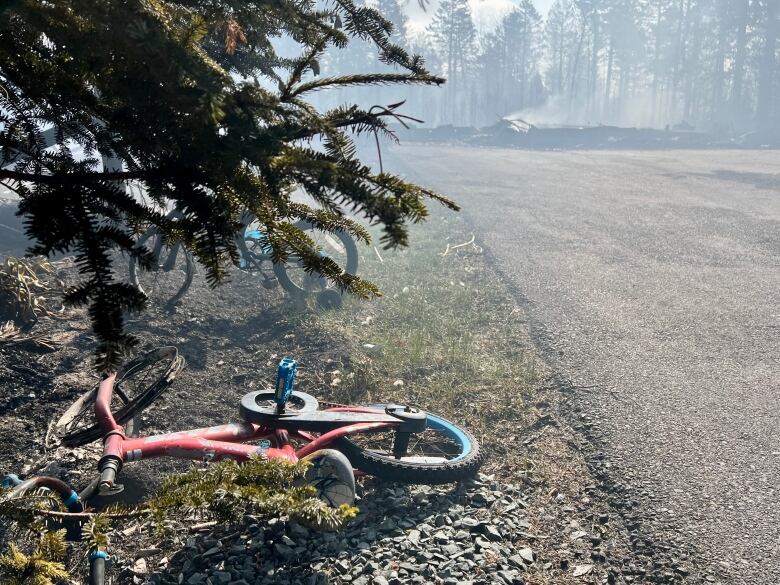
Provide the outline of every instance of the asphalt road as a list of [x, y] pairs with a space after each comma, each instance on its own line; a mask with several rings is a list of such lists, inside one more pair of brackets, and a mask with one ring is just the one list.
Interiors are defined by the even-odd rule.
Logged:
[[457, 199], [474, 225], [478, 241], [485, 245], [517, 291], [526, 299], [530, 317], [540, 325], [547, 357], [575, 388], [577, 400], [596, 416], [604, 433], [608, 457], [643, 498], [652, 515], [698, 549], [713, 572], [729, 583], [772, 584], [780, 582], [780, 227], [780, 152], [752, 151], [540, 152], [436, 146], [404, 146], [396, 150], [416, 179]]

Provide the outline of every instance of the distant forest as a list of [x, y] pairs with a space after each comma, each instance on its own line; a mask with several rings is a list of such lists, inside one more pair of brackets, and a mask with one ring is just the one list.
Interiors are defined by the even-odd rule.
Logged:
[[[556, 0], [544, 19], [529, 0], [516, 0], [515, 7], [503, 16], [494, 30], [478, 33], [467, 0], [440, 0], [428, 7], [434, 17], [424, 32], [410, 32], [404, 0], [378, 0], [373, 5], [395, 25], [395, 40], [423, 55], [431, 69], [449, 80], [443, 88], [357, 89], [358, 101], [382, 104], [407, 98], [406, 111], [425, 119], [427, 125], [492, 125], [499, 117], [516, 116], [537, 124], [613, 124], [661, 128], [672, 127], [736, 134], [756, 130], [777, 132], [780, 119], [778, 48], [780, 0]], [[345, 51], [335, 51], [323, 66], [323, 73], [363, 72], [376, 66], [376, 54], [358, 43]], [[325, 106], [355, 98], [356, 89], [321, 96]]]

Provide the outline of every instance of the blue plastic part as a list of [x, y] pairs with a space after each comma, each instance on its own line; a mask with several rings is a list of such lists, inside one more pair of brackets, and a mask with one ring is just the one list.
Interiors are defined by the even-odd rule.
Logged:
[[101, 550], [97, 550], [90, 553], [89, 558], [90, 561], [96, 559], [100, 558], [101, 559], [107, 559], [108, 555], [106, 551]]
[[274, 401], [280, 407], [284, 407], [290, 396], [293, 390], [295, 377], [298, 365], [298, 362], [294, 359], [285, 357], [280, 361], [277, 372], [277, 377], [275, 387]]
[[[244, 235], [244, 239], [247, 240], [247, 239], [261, 241], [265, 240], [266, 238], [265, 234], [259, 230], [247, 230]], [[271, 254], [273, 250], [272, 246], [266, 242], [261, 249], [264, 254]]]
[[69, 508], [80, 501], [79, 494], [72, 490], [69, 496], [63, 500], [64, 505]]
[[261, 456], [264, 456], [268, 450], [272, 446], [270, 441], [264, 439], [259, 442], [256, 453]]
[[18, 486], [23, 482], [16, 474], [9, 474], [4, 477], [0, 483], [1, 487], [6, 489]]

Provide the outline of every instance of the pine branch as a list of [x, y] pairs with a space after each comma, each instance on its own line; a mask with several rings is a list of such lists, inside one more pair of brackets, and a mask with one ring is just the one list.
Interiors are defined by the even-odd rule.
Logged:
[[108, 172], [53, 174], [46, 175], [20, 172], [4, 169], [0, 169], [0, 180], [11, 180], [54, 185], [71, 185], [94, 181], [116, 181], [143, 180], [151, 178], [151, 173], [147, 172]]
[[[157, 0], [140, 3], [83, 3], [73, 0], [50, 3], [15, 3], [6, 7], [0, 22], [0, 155], [9, 166], [0, 170], [0, 182], [8, 183], [20, 194], [25, 230], [38, 253], [74, 252], [82, 281], [67, 294], [68, 302], [87, 305], [98, 343], [98, 368], [111, 369], [135, 341], [123, 329], [123, 312], [143, 309], [144, 297], [114, 276], [125, 271], [113, 264], [119, 255], [131, 256], [148, 267], [151, 256], [134, 242], [143, 226], [155, 226], [166, 242], [182, 242], [205, 268], [207, 282], [214, 285], [224, 281], [229, 264], [240, 262], [234, 234], [244, 213], [252, 213], [269, 226], [277, 262], [299, 254], [304, 265], [359, 296], [378, 294], [376, 287], [341, 272], [334, 262], [319, 259], [306, 241], [283, 225], [297, 217], [305, 217], [325, 229], [344, 229], [359, 239], [368, 235], [336, 214], [341, 205], [364, 210], [368, 218], [385, 224], [384, 242], [401, 246], [407, 242], [405, 225], [425, 217], [424, 200], [438, 195], [387, 178], [377, 179], [366, 165], [361, 164], [347, 130], [357, 134], [368, 131], [394, 137], [388, 122], [406, 119], [393, 107], [365, 111], [353, 106], [323, 113], [304, 99], [309, 92], [325, 88], [409, 83], [439, 85], [443, 80], [426, 72], [421, 59], [392, 42], [393, 26], [377, 10], [345, 0], [326, 6], [282, 0], [271, 4], [248, 0], [193, 0], [183, 4]], [[318, 60], [326, 45], [339, 52], [354, 38], [369, 40], [382, 61], [406, 69], [405, 73], [356, 74], [303, 81], [308, 69], [317, 75]], [[323, 209], [322, 213], [292, 206], [290, 198], [296, 186], [305, 189]], [[278, 55], [273, 39], [287, 36], [302, 47], [299, 58]], [[300, 141], [321, 136], [326, 152], [294, 148]], [[122, 168], [99, 173], [104, 155], [120, 156]], [[170, 222], [159, 209], [180, 208], [181, 219]], [[131, 187], [143, 189], [145, 201], [136, 199]], [[74, 142], [82, 152], [78, 158], [70, 151]]]
[[298, 85], [290, 94], [292, 98], [307, 92], [322, 89], [337, 87], [368, 85], [399, 84], [413, 84], [440, 85], [444, 83], [444, 79], [432, 75], [415, 73], [407, 74], [384, 73], [358, 74], [323, 78]]

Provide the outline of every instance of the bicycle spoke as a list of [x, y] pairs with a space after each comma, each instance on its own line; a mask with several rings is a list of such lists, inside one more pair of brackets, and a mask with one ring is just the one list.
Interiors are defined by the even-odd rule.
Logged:
[[[413, 458], [418, 457], [441, 460], [453, 459], [459, 452], [458, 446], [450, 440], [431, 430], [427, 430], [420, 433], [414, 433], [404, 458]], [[394, 432], [381, 432], [367, 433], [353, 436], [352, 440], [365, 449], [380, 455], [393, 457]]]

